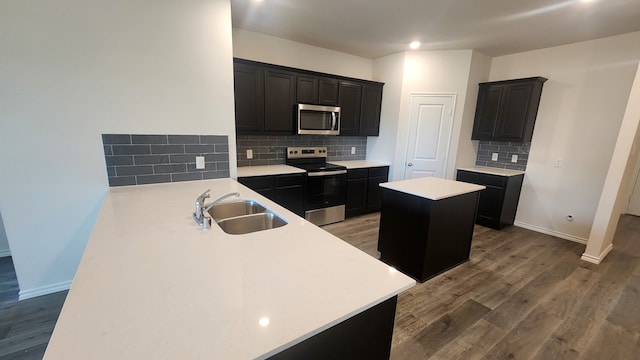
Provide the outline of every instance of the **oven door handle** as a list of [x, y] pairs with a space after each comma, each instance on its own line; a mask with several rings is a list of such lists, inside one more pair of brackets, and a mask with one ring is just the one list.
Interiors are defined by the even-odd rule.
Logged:
[[338, 175], [345, 174], [348, 172], [345, 170], [339, 170], [335, 171], [329, 171], [313, 172], [309, 172], [306, 174], [310, 177], [328, 176], [333, 175]]

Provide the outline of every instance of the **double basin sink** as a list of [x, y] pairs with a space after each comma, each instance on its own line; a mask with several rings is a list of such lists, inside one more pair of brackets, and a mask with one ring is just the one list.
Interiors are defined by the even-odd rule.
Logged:
[[229, 234], [237, 235], [266, 230], [283, 226], [287, 224], [286, 220], [276, 214], [272, 211], [256, 201], [248, 199], [244, 199], [236, 201], [222, 202], [211, 207], [208, 212], [211, 217], [223, 231]]

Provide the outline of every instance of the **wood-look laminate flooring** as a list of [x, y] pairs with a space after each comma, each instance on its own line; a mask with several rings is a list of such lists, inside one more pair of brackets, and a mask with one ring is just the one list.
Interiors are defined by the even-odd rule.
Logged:
[[[511, 227], [498, 231], [479, 226], [475, 228], [470, 261], [399, 294], [393, 338], [391, 359], [599, 359], [640, 359], [640, 218], [625, 215], [621, 219], [611, 252], [599, 266], [579, 260], [586, 246], [521, 228]], [[323, 228], [376, 258], [380, 256], [376, 249], [379, 217], [378, 213], [349, 219], [342, 223], [328, 225]]]
[[[640, 217], [622, 216], [615, 239], [613, 250], [599, 266], [579, 260], [585, 246], [512, 226], [500, 231], [476, 226], [470, 261], [399, 295], [391, 356], [392, 360], [411, 359], [640, 359]], [[42, 357], [66, 295], [66, 291], [17, 302], [15, 275], [7, 271], [6, 263], [0, 263], [1, 274], [0, 293], [6, 296], [0, 303], [0, 359], [38, 359]], [[379, 214], [370, 214], [323, 227], [328, 231], [377, 258], [377, 241]]]

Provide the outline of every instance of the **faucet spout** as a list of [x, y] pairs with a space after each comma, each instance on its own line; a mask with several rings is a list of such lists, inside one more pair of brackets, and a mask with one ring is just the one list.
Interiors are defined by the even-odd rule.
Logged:
[[203, 210], [203, 214], [207, 212], [215, 205], [223, 200], [233, 196], [238, 197], [240, 196], [239, 192], [233, 192], [224, 195], [218, 198], [206, 206]]

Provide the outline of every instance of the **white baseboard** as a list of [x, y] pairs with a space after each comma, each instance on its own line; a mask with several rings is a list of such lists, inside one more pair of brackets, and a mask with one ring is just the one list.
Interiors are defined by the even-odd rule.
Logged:
[[599, 256], [595, 257], [591, 255], [584, 253], [581, 257], [582, 260], [595, 264], [600, 264], [600, 263], [612, 249], [613, 248], [613, 244], [609, 244], [605, 249]]
[[9, 249], [5, 250], [0, 251], [0, 257], [7, 257], [11, 256], [11, 253]]
[[537, 226], [524, 223], [515, 220], [514, 225], [520, 227], [534, 231], [549, 235], [567, 240], [578, 243], [587, 245], [588, 239], [583, 238], [568, 234], [563, 233], [548, 229]]
[[60, 283], [24, 291], [19, 291], [19, 301], [24, 300], [53, 293], [70, 289], [72, 281], [68, 281]]

